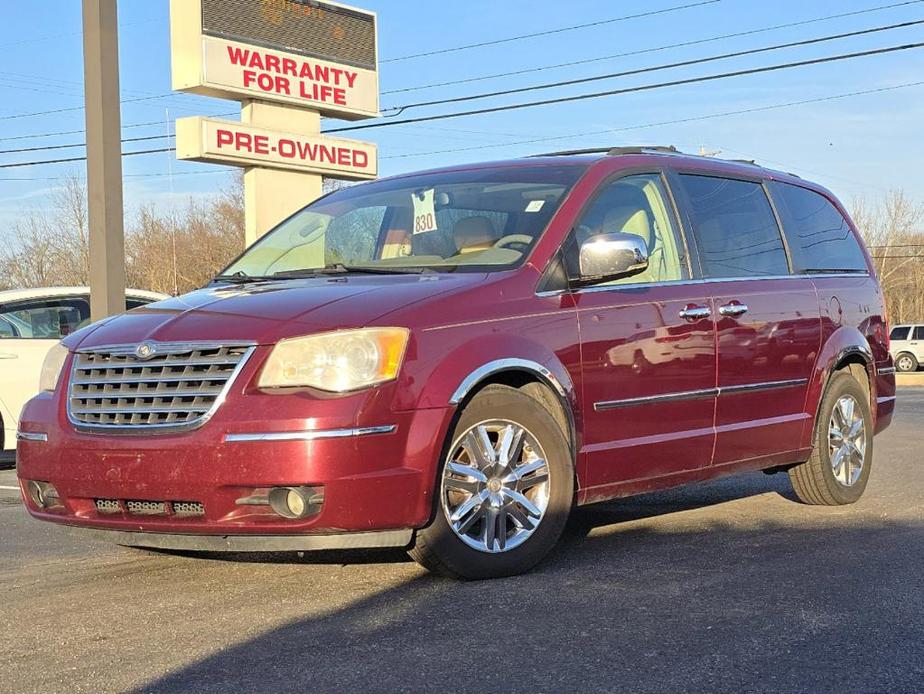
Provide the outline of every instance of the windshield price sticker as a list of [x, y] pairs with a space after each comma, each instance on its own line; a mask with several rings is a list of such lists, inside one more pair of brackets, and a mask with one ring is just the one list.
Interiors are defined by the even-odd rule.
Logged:
[[433, 231], [437, 229], [434, 201], [434, 197], [435, 193], [434, 189], [412, 192], [412, 198], [414, 211], [413, 228], [413, 233], [415, 234]]

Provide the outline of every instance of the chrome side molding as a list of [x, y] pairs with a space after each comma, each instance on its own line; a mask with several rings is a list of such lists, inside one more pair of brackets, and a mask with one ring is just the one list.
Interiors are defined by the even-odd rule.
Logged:
[[803, 386], [808, 384], [808, 378], [794, 379], [738, 385], [669, 393], [658, 395], [635, 398], [598, 402], [594, 404], [594, 411], [603, 411], [641, 405], [697, 399], [749, 392]]
[[397, 429], [397, 425], [381, 425], [383, 426], [322, 430], [311, 430], [284, 432], [266, 432], [225, 434], [224, 442], [229, 443], [252, 442], [305, 441], [339, 438], [347, 438], [371, 435], [392, 433]]

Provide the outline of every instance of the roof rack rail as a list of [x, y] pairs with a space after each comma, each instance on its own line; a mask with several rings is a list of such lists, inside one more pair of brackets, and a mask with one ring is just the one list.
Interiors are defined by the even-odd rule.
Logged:
[[726, 161], [728, 161], [736, 163], [756, 166], [760, 166], [755, 160], [751, 159], [730, 159]]
[[605, 154], [610, 156], [636, 154], [640, 154], [652, 152], [657, 153], [680, 153], [676, 147], [655, 145], [656, 146], [632, 146], [610, 147], [580, 149], [559, 151], [529, 155], [530, 158], [543, 157], [570, 156], [588, 154]]

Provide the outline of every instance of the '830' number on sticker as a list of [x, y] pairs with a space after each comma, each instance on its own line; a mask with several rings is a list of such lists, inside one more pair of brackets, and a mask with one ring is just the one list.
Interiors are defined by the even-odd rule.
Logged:
[[425, 232], [435, 230], [437, 227], [433, 213], [428, 213], [419, 215], [415, 216], [414, 228], [414, 232], [417, 233]]

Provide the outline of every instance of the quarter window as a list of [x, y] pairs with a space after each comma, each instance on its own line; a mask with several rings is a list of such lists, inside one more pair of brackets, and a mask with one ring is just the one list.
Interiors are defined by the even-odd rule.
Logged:
[[813, 191], [790, 184], [771, 182], [769, 186], [782, 220], [784, 229], [793, 257], [795, 269], [802, 272], [825, 271], [868, 272], [866, 260], [858, 242], [846, 219], [828, 199]]
[[913, 338], [911, 339], [918, 340], [924, 340], [924, 326], [917, 326], [914, 330]]
[[890, 334], [890, 341], [903, 341], [908, 339], [911, 328], [908, 326], [901, 327], [897, 327], [892, 330]]
[[789, 266], [781, 235], [772, 209], [762, 186], [753, 182], [698, 175], [680, 175], [680, 180], [689, 202], [697, 246], [704, 276], [714, 278], [789, 275]]
[[573, 277], [578, 275], [578, 250], [582, 242], [597, 234], [619, 232], [637, 235], [645, 241], [649, 254], [649, 267], [644, 272], [604, 283], [612, 285], [661, 282], [684, 279], [683, 256], [659, 174], [646, 174], [625, 177], [606, 185], [583, 215], [575, 229], [572, 242], [567, 255], [569, 275]]

